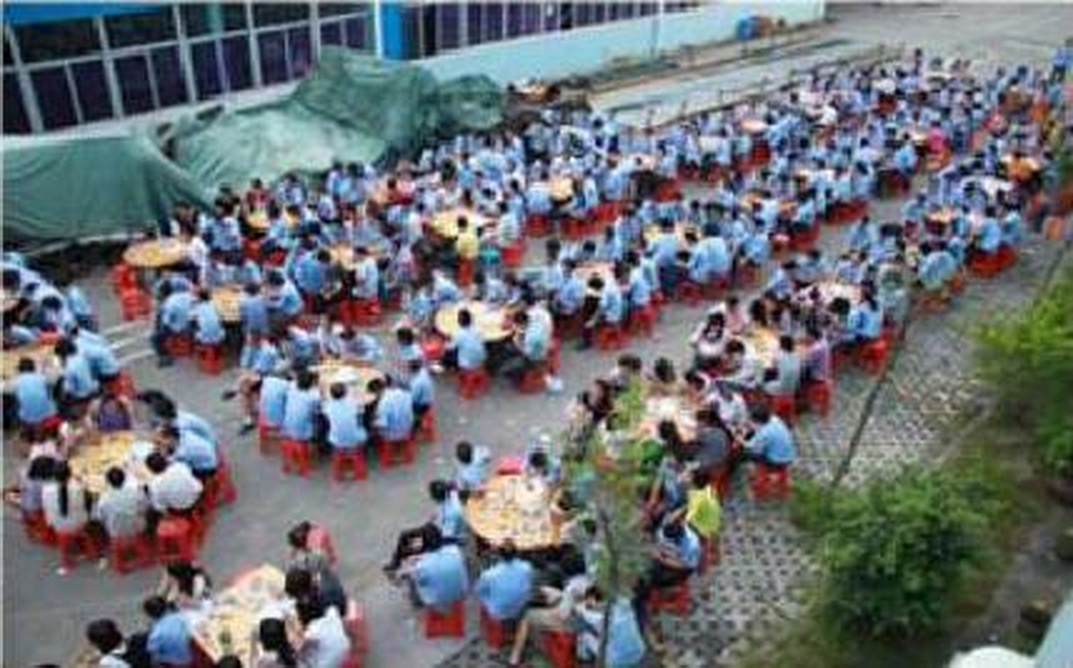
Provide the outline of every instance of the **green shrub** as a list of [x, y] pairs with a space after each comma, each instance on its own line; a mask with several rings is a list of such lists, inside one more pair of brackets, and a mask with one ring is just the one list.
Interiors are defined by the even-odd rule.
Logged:
[[825, 504], [812, 502], [806, 515], [817, 521], [805, 523], [806, 531], [814, 530], [823, 574], [822, 609], [838, 627], [859, 634], [888, 640], [935, 631], [942, 626], [958, 588], [971, 565], [978, 563], [987, 551], [987, 526], [1002, 507], [999, 490], [988, 476], [974, 473], [909, 469], [893, 478], [875, 480], [862, 489], [841, 491], [829, 496]]
[[1019, 315], [1006, 318], [998, 318], [982, 327], [977, 337], [977, 366], [980, 377], [990, 388], [1004, 414], [1025, 427], [1041, 449], [1041, 455], [1049, 468], [1060, 475], [1073, 474], [1073, 270], [1070, 270], [1036, 303]]

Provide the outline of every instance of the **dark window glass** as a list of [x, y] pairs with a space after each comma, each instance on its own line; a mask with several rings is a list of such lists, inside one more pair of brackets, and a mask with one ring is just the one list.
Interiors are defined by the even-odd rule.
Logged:
[[578, 27], [590, 25], [593, 21], [592, 14], [593, 14], [594, 6], [588, 3], [582, 2], [581, 3], [577, 3], [574, 9], [574, 24]]
[[73, 57], [99, 52], [101, 48], [97, 29], [90, 19], [54, 22], [14, 27], [23, 62], [29, 63]]
[[592, 23], [597, 24], [604, 23], [607, 19], [606, 3], [600, 2], [592, 4]]
[[312, 65], [312, 49], [309, 30], [306, 26], [299, 28], [293, 28], [288, 31], [288, 44], [291, 66], [291, 77], [296, 78], [303, 77]]
[[576, 26], [576, 20], [574, 15], [575, 7], [576, 7], [575, 3], [559, 3], [559, 26], [561, 30], [569, 30]]
[[556, 31], [559, 27], [559, 7], [555, 4], [548, 4], [543, 7], [543, 23], [545, 31]]
[[177, 47], [160, 47], [152, 51], [151, 56], [152, 65], [155, 79], [159, 105], [163, 107], [186, 103], [188, 99]]
[[436, 15], [436, 8], [432, 5], [426, 5], [421, 8], [421, 16], [423, 39], [423, 44], [422, 53], [423, 57], [429, 57], [437, 54], [437, 43], [438, 27]]
[[145, 56], [139, 55], [119, 59], [115, 61], [116, 72], [120, 87], [124, 111], [128, 115], [141, 113], [152, 110], [154, 106], [148, 68]]
[[3, 63], [6, 66], [14, 64], [14, 60], [9, 41], [5, 34], [4, 40]]
[[507, 8], [507, 37], [516, 37], [522, 35], [523, 25], [523, 20], [524, 6], [519, 4], [510, 4]]
[[483, 37], [484, 41], [497, 41], [503, 39], [504, 26], [503, 17], [503, 4], [498, 2], [485, 4], [485, 16]]
[[183, 25], [185, 33], [189, 36], [198, 36], [211, 33], [216, 34], [244, 29], [247, 27], [245, 6], [241, 4], [185, 4], [180, 6]]
[[45, 129], [59, 128], [77, 124], [76, 112], [71, 97], [64, 68], [56, 67], [31, 73], [32, 82]]
[[363, 8], [363, 4], [351, 3], [323, 3], [316, 6], [321, 17], [337, 16], [343, 14], [351, 14], [359, 11]]
[[248, 27], [247, 23], [246, 6], [240, 3], [233, 3], [220, 5], [223, 17], [223, 26], [225, 31], [231, 31], [245, 29]]
[[219, 72], [216, 48], [216, 43], [211, 41], [192, 45], [191, 51], [192, 69], [194, 74], [197, 93], [199, 100], [206, 100], [223, 92], [223, 87]]
[[231, 91], [244, 90], [252, 87], [253, 83], [248, 41], [245, 34], [224, 39], [223, 44], [225, 69]]
[[98, 60], [71, 64], [71, 72], [74, 78], [77, 97], [82, 112], [83, 122], [95, 121], [112, 117], [112, 111], [108, 85], [103, 64]]
[[532, 4], [526, 3], [523, 7], [523, 16], [522, 35], [529, 35], [541, 32], [542, 18], [542, 9], [539, 3]]
[[184, 34], [191, 37], [203, 35], [211, 31], [211, 23], [209, 13], [210, 5], [201, 5], [185, 4], [180, 6], [180, 13]]
[[285, 39], [283, 30], [270, 33], [259, 35], [259, 42], [262, 76], [264, 84], [278, 83], [287, 81], [289, 77], [287, 72]]
[[342, 45], [343, 41], [342, 28], [341, 22], [322, 24], [320, 28], [321, 32], [321, 41], [323, 45]]
[[481, 43], [483, 41], [482, 30], [484, 7], [476, 3], [466, 5], [467, 44], [474, 45]]
[[460, 45], [460, 11], [458, 3], [446, 3], [437, 6], [439, 29], [438, 51], [456, 48]]
[[3, 129], [3, 134], [16, 134], [29, 133], [31, 129], [28, 116], [24, 106], [21, 92], [16, 74], [4, 74]]
[[368, 31], [368, 23], [365, 17], [358, 17], [345, 20], [345, 29], [346, 45], [352, 49], [361, 50], [369, 48]]
[[631, 2], [623, 5], [620, 10], [620, 17], [626, 19], [635, 17], [637, 15], [636, 8], [635, 4]]
[[647, 16], [656, 13], [657, 9], [657, 3], [651, 2], [639, 2], [640, 14], [642, 16]]
[[309, 18], [309, 5], [304, 3], [258, 3], [253, 6], [254, 20], [256, 26], [264, 26], [301, 21]]
[[175, 39], [176, 33], [171, 6], [165, 6], [158, 9], [144, 13], [109, 16], [104, 18], [109, 45], [114, 48], [119, 48], [132, 45], [153, 43]]
[[421, 6], [404, 6], [403, 22], [405, 38], [406, 51], [403, 55], [403, 59], [410, 60], [422, 57], [423, 50], [422, 35], [422, 31], [423, 12]]

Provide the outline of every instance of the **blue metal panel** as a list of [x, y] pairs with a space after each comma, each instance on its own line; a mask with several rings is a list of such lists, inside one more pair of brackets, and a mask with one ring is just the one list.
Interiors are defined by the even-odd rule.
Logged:
[[17, 3], [6, 2], [3, 6], [3, 22], [13, 25], [35, 24], [93, 17], [143, 13], [159, 10], [160, 5], [99, 3], [65, 3], [61, 2]]
[[392, 60], [405, 60], [408, 48], [403, 4], [395, 2], [378, 2], [380, 14], [383, 50], [383, 54], [376, 54], [382, 58]]

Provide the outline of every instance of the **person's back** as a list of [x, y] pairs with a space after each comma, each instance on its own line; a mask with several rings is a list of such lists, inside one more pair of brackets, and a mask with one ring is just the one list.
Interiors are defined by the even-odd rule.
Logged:
[[110, 538], [122, 538], [135, 536], [145, 530], [145, 512], [148, 506], [148, 500], [142, 487], [135, 481], [128, 479], [122, 469], [117, 468], [107, 472], [106, 477], [109, 487], [101, 496], [95, 511]]
[[300, 441], [308, 441], [314, 436], [314, 417], [319, 401], [319, 396], [317, 390], [311, 387], [301, 387], [297, 384], [293, 384], [288, 390], [286, 396], [283, 421], [281, 427], [284, 437]]
[[328, 423], [328, 441], [333, 449], [347, 450], [356, 448], [365, 444], [367, 437], [361, 418], [361, 414], [355, 402], [346, 397], [345, 388], [337, 393], [337, 387], [332, 387], [332, 398], [325, 403], [322, 409]]
[[335, 607], [328, 607], [321, 616], [309, 622], [305, 628], [302, 651], [303, 665], [309, 668], [341, 668], [350, 652], [350, 642], [341, 615]]
[[85, 526], [89, 518], [87, 507], [87, 499], [86, 492], [82, 484], [74, 480], [67, 480], [66, 482], [58, 481], [49, 482], [44, 485], [42, 491], [42, 506], [47, 524], [57, 532], [66, 533], [79, 531]]
[[285, 415], [286, 399], [289, 386], [288, 381], [280, 377], [269, 375], [262, 379], [259, 401], [259, 419], [268, 426], [274, 428], [280, 427]]
[[518, 618], [529, 601], [532, 587], [532, 566], [526, 561], [516, 558], [511, 558], [494, 565], [482, 573], [477, 583], [477, 592], [482, 604], [489, 615], [496, 620], [510, 620]]
[[419, 598], [424, 606], [439, 609], [444, 609], [465, 597], [469, 587], [469, 583], [463, 554], [457, 545], [449, 544], [419, 557], [414, 567], [413, 580]]
[[412, 398], [407, 391], [399, 387], [392, 386], [385, 390], [377, 407], [376, 418], [376, 426], [380, 431], [383, 438], [392, 441], [404, 440], [409, 437], [413, 427], [414, 419]]
[[46, 376], [35, 371], [31, 370], [22, 372], [16, 377], [14, 394], [17, 404], [19, 420], [28, 425], [35, 425], [57, 414], [57, 408], [51, 394]]

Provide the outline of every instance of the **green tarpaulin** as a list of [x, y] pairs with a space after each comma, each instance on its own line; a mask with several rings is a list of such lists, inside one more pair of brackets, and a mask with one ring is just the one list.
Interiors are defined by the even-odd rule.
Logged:
[[505, 92], [488, 77], [463, 77], [440, 83], [428, 70], [412, 65], [378, 60], [335, 47], [326, 47], [315, 69], [287, 99], [263, 106], [225, 114], [207, 122], [184, 121], [174, 132], [174, 160], [203, 183], [243, 186], [255, 177], [270, 179], [291, 171], [306, 175], [327, 169], [334, 160], [372, 163], [381, 159], [409, 155], [432, 140], [463, 132], [489, 129], [501, 122], [506, 102]]
[[[204, 206], [221, 183], [243, 189], [254, 176], [270, 182], [288, 171], [307, 175], [328, 169], [334, 160], [371, 162], [409, 155], [433, 140], [462, 132], [487, 130], [501, 122], [506, 102], [505, 92], [488, 77], [464, 77], [442, 82], [419, 66], [382, 61], [334, 47], [326, 47], [317, 66], [287, 99], [238, 111], [225, 110], [209, 120], [186, 116], [154, 136], [30, 141], [31, 146], [4, 150], [4, 231], [8, 240], [34, 242], [68, 240], [114, 234], [145, 227], [167, 214], [176, 200], [188, 200]], [[153, 145], [153, 141], [167, 146], [171, 162]]]
[[176, 202], [184, 200], [201, 205], [210, 204], [209, 191], [189, 177], [187, 173], [166, 159], [148, 139], [143, 137], [121, 136], [48, 141], [30, 146], [5, 148], [2, 153], [4, 188], [3, 228], [5, 244], [85, 239], [144, 229], [169, 211]]

